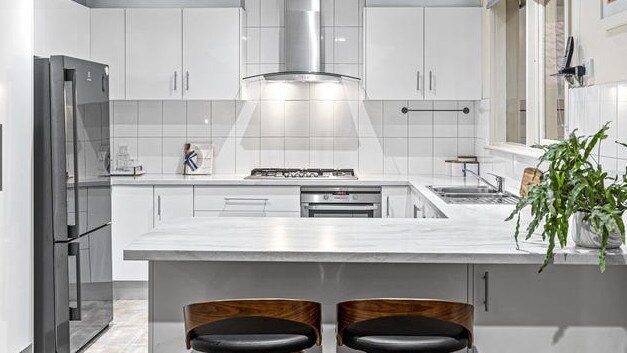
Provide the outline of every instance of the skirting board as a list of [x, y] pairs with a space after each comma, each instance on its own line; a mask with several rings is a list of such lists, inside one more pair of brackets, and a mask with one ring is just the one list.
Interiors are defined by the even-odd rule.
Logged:
[[114, 300], [148, 300], [148, 281], [113, 281], [113, 292]]

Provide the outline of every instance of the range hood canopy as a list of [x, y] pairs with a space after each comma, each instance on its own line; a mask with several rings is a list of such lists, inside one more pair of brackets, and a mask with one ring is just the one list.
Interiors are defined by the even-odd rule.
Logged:
[[286, 2], [285, 23], [286, 70], [278, 72], [265, 73], [244, 78], [245, 80], [258, 79], [262, 78], [269, 81], [302, 82], [338, 82], [345, 78], [359, 81], [359, 78], [340, 74], [323, 72], [321, 62], [322, 55], [321, 46], [320, 7], [320, 0], [290, 0]]

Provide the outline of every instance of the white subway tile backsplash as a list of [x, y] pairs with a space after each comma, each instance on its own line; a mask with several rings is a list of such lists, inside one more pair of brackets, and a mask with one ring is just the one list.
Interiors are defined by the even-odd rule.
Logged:
[[[334, 22], [335, 4], [335, 0], [321, 0], [321, 26], [334, 26], [335, 20]], [[339, 0], [337, 1], [343, 1]]]
[[375, 138], [359, 138], [359, 174], [364, 175], [379, 175], [383, 174], [383, 139]]
[[334, 119], [334, 137], [358, 137], [358, 126], [359, 122], [358, 117], [358, 101], [336, 101], [334, 104], [334, 111], [333, 115]]
[[257, 27], [260, 25], [261, 9], [261, 0], [245, 0], [244, 4], [246, 12], [247, 26], [250, 27]]
[[323, 59], [323, 64], [327, 63], [332, 64], [334, 61], [334, 50], [335, 42], [334, 27], [322, 27], [321, 32], [321, 48], [323, 51], [322, 57]]
[[473, 138], [461, 137], [457, 139], [457, 155], [464, 156], [474, 156], [475, 154], [475, 139]]
[[431, 174], [433, 171], [433, 138], [408, 138], [408, 174], [412, 175]]
[[213, 101], [211, 104], [211, 137], [225, 137], [234, 136], [235, 134], [236, 106], [235, 101]]
[[276, 27], [262, 27], [259, 32], [260, 44], [260, 62], [263, 64], [274, 64], [285, 63], [285, 48], [283, 44], [284, 42], [284, 28]]
[[311, 101], [310, 105], [311, 109], [310, 128], [310, 136], [315, 137], [333, 137], [334, 121], [334, 101]]
[[262, 137], [260, 145], [260, 165], [267, 168], [283, 168], [285, 164], [284, 142], [284, 138], [270, 138]]
[[359, 0], [335, 0], [335, 26], [359, 26]]
[[285, 137], [285, 168], [308, 168], [309, 166], [310, 151], [309, 144], [310, 144], [309, 137]]
[[186, 137], [187, 129], [187, 106], [185, 101], [163, 101], [163, 137]]
[[407, 137], [408, 133], [408, 117], [400, 111], [401, 109], [407, 105], [407, 101], [383, 101], [383, 133], [384, 137]]
[[285, 137], [309, 137], [310, 131], [310, 103], [307, 99], [306, 101], [285, 101]]
[[[616, 140], [623, 143], [627, 143], [627, 101], [618, 101], [617, 117], [616, 136]], [[617, 148], [617, 158], [622, 159], [627, 159], [627, 148], [619, 145]]]
[[261, 101], [261, 136], [266, 137], [283, 137], [285, 133], [284, 127], [285, 127], [285, 101]]
[[[448, 112], [436, 111], [434, 114], [434, 137], [458, 137], [458, 123], [457, 112]], [[445, 101], [436, 101], [434, 104], [434, 110], [457, 110], [457, 102]]]
[[333, 138], [315, 137], [310, 138], [310, 168], [333, 168], [334, 141]]
[[408, 169], [408, 138], [384, 138], [384, 175], [407, 175]]
[[166, 174], [182, 174], [183, 170], [184, 154], [184, 145], [187, 141], [186, 138], [174, 137], [164, 137], [162, 140], [162, 172]]
[[138, 163], [142, 165], [143, 169], [146, 173], [162, 173], [162, 141], [161, 137], [141, 137], [137, 139], [138, 151]]
[[433, 147], [434, 153], [433, 166], [433, 170], [434, 174], [443, 174], [446, 172], [446, 168], [445, 161], [449, 159], [454, 159], [458, 156], [457, 145], [457, 138], [434, 138], [434, 143]]
[[[260, 64], [260, 28], [248, 28], [246, 36], [246, 46], [247, 64]], [[247, 75], [254, 75], [255, 73], [248, 72]]]
[[351, 168], [357, 170], [359, 165], [359, 138], [334, 138], [334, 149], [333, 154], [334, 168], [341, 169]]
[[284, 26], [285, 0], [261, 0], [260, 15], [260, 26], [265, 27], [275, 27]]
[[236, 140], [235, 154], [236, 168], [236, 174], [248, 174], [251, 170], [260, 166], [259, 160], [260, 158], [260, 138], [238, 137]]
[[383, 137], [383, 101], [361, 101], [359, 104], [359, 137]]
[[211, 129], [212, 125], [211, 112], [211, 102], [207, 101], [187, 101], [187, 138], [204, 138], [206, 139], [211, 137]]
[[[420, 112], [410, 112], [407, 114], [408, 124], [408, 135], [410, 138], [415, 137], [433, 137], [433, 111], [422, 111]], [[433, 101], [410, 101], [408, 105], [409, 109], [426, 110], [433, 110]]]
[[238, 101], [236, 104], [236, 136], [241, 137], [260, 137], [260, 105], [258, 101]]
[[138, 101], [138, 137], [162, 137], [163, 115], [163, 111], [162, 109], [163, 105], [161, 101]]
[[136, 101], [117, 101], [114, 103], [113, 116], [114, 126], [113, 135], [116, 137], [137, 137], [138, 129], [138, 106]]
[[335, 27], [334, 46], [334, 63], [336, 66], [336, 70], [338, 64], [359, 64], [359, 27]]
[[233, 136], [229, 137], [214, 137], [212, 141], [214, 148], [214, 158], [213, 169], [215, 174], [235, 174], [236, 168], [236, 137]]
[[467, 115], [462, 112], [458, 112], [458, 137], [466, 137], [470, 138], [475, 137], [475, 111], [474, 102], [468, 101], [461, 101], [457, 103], [459, 107], [456, 109], [462, 110], [469, 107], [470, 111]]

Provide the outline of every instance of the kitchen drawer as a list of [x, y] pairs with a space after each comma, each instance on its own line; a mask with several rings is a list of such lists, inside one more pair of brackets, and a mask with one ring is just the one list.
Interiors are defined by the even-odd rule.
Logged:
[[248, 212], [260, 213], [269, 212], [300, 212], [300, 191], [299, 187], [242, 187], [225, 186], [227, 187], [195, 187], [194, 192], [194, 211]]
[[300, 212], [290, 211], [257, 212], [253, 211], [195, 211], [195, 217], [215, 218], [226, 217], [273, 217], [296, 218], [300, 218]]

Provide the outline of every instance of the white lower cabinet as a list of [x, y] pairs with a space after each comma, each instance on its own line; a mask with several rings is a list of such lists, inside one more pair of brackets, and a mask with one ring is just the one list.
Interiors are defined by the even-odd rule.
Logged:
[[609, 267], [602, 275], [597, 266], [553, 265], [538, 275], [539, 265], [474, 265], [475, 351], [483, 353], [518, 353], [541, 352], [562, 353], [627, 352], [627, 303], [624, 299], [624, 294], [627, 290], [627, 269], [622, 266]]
[[419, 192], [415, 190], [411, 190], [411, 213], [413, 218], [447, 218], [442, 211], [441, 211], [434, 205], [423, 195]]
[[179, 218], [194, 217], [194, 212], [193, 208], [194, 198], [193, 186], [175, 186], [163, 187], [154, 187], [154, 225], [155, 227], [166, 221]]
[[295, 216], [300, 215], [300, 188], [296, 186], [282, 186], [278, 187], [274, 186], [257, 187], [241, 186], [213, 186], [209, 187], [195, 187], [194, 192], [194, 212], [196, 216], [211, 217], [275, 217]]
[[153, 202], [153, 186], [114, 186], [112, 189], [112, 247], [113, 281], [146, 281], [148, 278], [148, 266], [147, 262], [139, 261], [124, 261], [123, 256], [123, 249], [143, 234], [153, 230], [154, 211]]
[[405, 186], [386, 186], [382, 188], [382, 218], [411, 218], [410, 205], [410, 199], [409, 188]]

